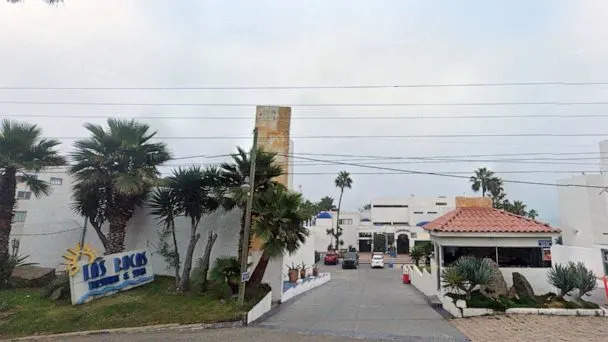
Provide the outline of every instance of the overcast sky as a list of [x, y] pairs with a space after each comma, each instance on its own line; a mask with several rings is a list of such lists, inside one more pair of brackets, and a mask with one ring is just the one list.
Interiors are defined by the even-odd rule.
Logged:
[[[36, 0], [13, 4], [0, 1], [0, 86], [83, 87], [290, 86], [496, 83], [511, 82], [604, 82], [608, 80], [607, 2], [603, 1], [359, 1], [92, 1], [69, 1], [53, 7]], [[294, 104], [541, 102], [581, 102], [608, 101], [608, 85], [563, 86], [531, 86], [368, 89], [128, 91], [109, 90], [0, 90], [0, 101], [174, 103], [235, 103], [293, 105], [292, 133], [295, 152], [410, 157], [549, 152], [595, 152], [602, 137], [498, 137], [307, 139], [297, 137], [321, 135], [414, 135], [427, 134], [606, 133], [607, 117], [466, 119], [460, 118], [402, 120], [305, 120], [306, 116], [366, 116], [561, 115], [606, 114], [607, 105], [417, 106], [393, 107], [301, 107]], [[144, 119], [162, 136], [249, 136], [253, 127], [254, 107], [32, 105], [0, 103], [0, 116], [12, 115], [41, 125], [46, 136], [67, 137], [84, 136], [83, 122], [104, 122], [94, 118], [32, 118], [24, 115], [104, 116], [247, 116], [251, 119], [214, 120]], [[421, 195], [472, 195], [468, 180], [420, 175], [361, 175], [374, 170], [352, 166], [314, 165], [299, 159], [294, 182], [313, 201], [327, 195], [337, 198], [333, 174], [342, 169], [353, 172], [354, 188], [345, 194], [344, 208], [354, 210], [375, 197]], [[385, 164], [388, 160], [371, 160], [379, 166], [422, 171], [467, 172], [484, 165], [496, 171], [598, 170], [597, 154], [586, 155], [487, 157], [490, 161]], [[552, 187], [505, 184], [509, 199], [523, 201], [540, 212], [541, 218], [558, 224], [557, 191]], [[238, 145], [249, 146], [250, 139], [178, 140], [165, 140], [175, 156], [226, 154]], [[501, 174], [506, 179], [553, 182], [570, 174]], [[498, 158], [539, 158], [525, 163], [492, 161]], [[74, 140], [63, 139], [62, 150], [69, 151]], [[206, 164], [226, 159], [192, 159]], [[564, 162], [541, 158], [575, 158]], [[332, 173], [307, 175], [301, 173]]]

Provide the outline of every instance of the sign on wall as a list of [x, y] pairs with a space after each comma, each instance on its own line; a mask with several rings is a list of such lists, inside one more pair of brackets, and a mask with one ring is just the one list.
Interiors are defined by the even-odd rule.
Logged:
[[148, 254], [145, 249], [126, 252], [103, 256], [92, 261], [86, 260], [81, 261], [70, 275], [71, 299], [73, 305], [83, 304], [98, 298], [107, 296], [152, 282], [154, 279], [154, 275], [151, 264], [152, 263], [148, 263]]
[[552, 245], [552, 241], [551, 239], [548, 239], [544, 240], [538, 240], [538, 246], [544, 248], [550, 248]]

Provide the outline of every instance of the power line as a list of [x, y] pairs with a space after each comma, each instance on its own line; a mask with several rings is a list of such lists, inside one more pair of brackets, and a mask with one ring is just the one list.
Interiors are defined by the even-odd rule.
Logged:
[[[468, 179], [471, 177], [445, 173], [421, 171], [398, 169], [378, 166], [364, 165], [356, 163], [341, 162], [305, 157], [301, 157], [285, 154], [277, 154], [285, 157], [322, 162], [331, 162], [335, 164], [349, 166], [390, 171], [399, 172], [406, 174], [427, 175], [464, 179]], [[598, 186], [574, 184], [564, 184], [544, 182], [524, 181], [502, 179], [503, 182], [508, 183], [523, 184], [545, 186], [568, 187], [593, 188], [604, 189], [607, 187], [602, 186]]]
[[[532, 105], [558, 105], [562, 106], [587, 105], [607, 105], [608, 101], [574, 102], [540, 102], [531, 101], [527, 102], [451, 102], [441, 103], [312, 103], [286, 104], [286, 106], [297, 107], [403, 107], [426, 106], [509, 106]], [[260, 105], [257, 103], [147, 103], [125, 102], [69, 102], [47, 101], [0, 101], [0, 104], [17, 104], [40, 105], [72, 105], [95, 106], [182, 106], [227, 107], [254, 107]]]
[[[607, 137], [608, 133], [514, 133], [510, 134], [438, 134], [416, 135], [326, 135], [313, 135], [303, 136], [281, 137], [269, 136], [259, 137], [262, 139], [266, 138], [277, 139], [371, 139], [376, 139], [380, 138], [389, 139], [412, 138], [486, 138], [509, 137], [599, 137]], [[250, 139], [250, 136], [158, 136], [153, 139], [176, 140], [214, 140], [237, 139]], [[90, 138], [85, 136], [56, 136], [49, 138], [58, 139], [85, 139]]]
[[[544, 118], [560, 118], [564, 119], [575, 118], [607, 118], [608, 114], [531, 114], [529, 115], [456, 115], [452, 116], [446, 115], [434, 115], [400, 116], [396, 115], [390, 116], [293, 116], [291, 120], [416, 120], [439, 119], [502, 119], [506, 118], [519, 119]], [[40, 114], [2, 114], [3, 117], [63, 119], [139, 119], [162, 120], [247, 120], [254, 121], [256, 117], [248, 116], [169, 116], [165, 115], [161, 116], [152, 116], [148, 115], [138, 116], [86, 115]]]
[[187, 86], [161, 87], [61, 87], [39, 86], [0, 86], [0, 90], [118, 90], [122, 91], [141, 90], [286, 90], [309, 89], [383, 89], [406, 88], [433, 88], [456, 87], [488, 87], [511, 86], [549, 86], [553, 85], [568, 86], [599, 85], [606, 85], [608, 82], [603, 81], [597, 82], [570, 82], [548, 81], [543, 81], [539, 82], [508, 82], [486, 83], [454, 83], [432, 84], [388, 84], [366, 85], [294, 85], [272, 86]]
[[83, 229], [83, 227], [79, 227], [71, 229], [70, 229], [53, 232], [47, 233], [40, 233], [22, 234], [11, 234], [11, 236], [46, 236], [59, 234]]

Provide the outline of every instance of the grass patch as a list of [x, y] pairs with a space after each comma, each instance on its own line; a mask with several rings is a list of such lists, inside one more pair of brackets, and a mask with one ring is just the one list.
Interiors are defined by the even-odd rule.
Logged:
[[[166, 277], [158, 277], [153, 283], [79, 306], [73, 306], [67, 301], [54, 301], [41, 297], [39, 289], [16, 289], [0, 291], [0, 302], [8, 315], [0, 315], [0, 338], [7, 338], [37, 334], [47, 334], [77, 331], [116, 328], [175, 323], [189, 324], [200, 323], [210, 323], [240, 320], [247, 308], [242, 310], [238, 308], [235, 299], [223, 300], [214, 299], [210, 296], [193, 293], [177, 294], [170, 291], [173, 279]], [[251, 298], [248, 302], [251, 307], [256, 300]]]

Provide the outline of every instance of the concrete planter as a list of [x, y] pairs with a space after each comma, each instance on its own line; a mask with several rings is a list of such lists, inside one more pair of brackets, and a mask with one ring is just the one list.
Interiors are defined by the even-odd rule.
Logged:
[[272, 292], [269, 292], [266, 296], [247, 313], [246, 324], [250, 324], [254, 322], [271, 310], [272, 304]]

